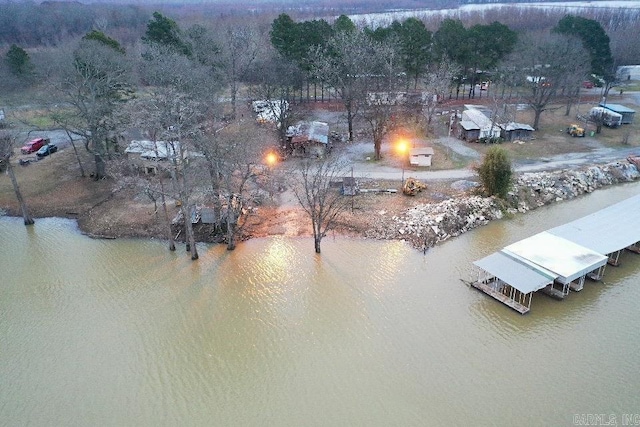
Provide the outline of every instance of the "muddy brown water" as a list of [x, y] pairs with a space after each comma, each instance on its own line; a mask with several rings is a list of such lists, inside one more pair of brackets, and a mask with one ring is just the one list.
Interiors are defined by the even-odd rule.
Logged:
[[621, 417], [640, 411], [639, 388], [640, 330], [637, 326], [640, 296], [640, 256], [624, 253], [621, 267], [608, 269], [603, 283], [586, 282], [585, 289], [560, 302], [535, 294], [530, 315], [522, 316], [461, 283], [473, 276], [472, 262], [510, 243], [572, 220], [640, 192], [640, 182], [614, 187], [488, 225], [433, 248], [425, 256], [401, 242], [384, 242], [325, 237], [322, 256], [314, 256], [312, 239], [268, 238], [244, 242], [233, 253], [220, 246], [200, 246], [200, 260], [193, 262], [182, 252], [168, 253], [163, 242], [148, 240], [92, 240], [80, 234], [72, 220], [38, 219], [34, 227], [25, 228], [19, 218], [0, 218], [0, 426], [101, 425], [290, 426], [572, 425], [576, 415], [603, 414]]

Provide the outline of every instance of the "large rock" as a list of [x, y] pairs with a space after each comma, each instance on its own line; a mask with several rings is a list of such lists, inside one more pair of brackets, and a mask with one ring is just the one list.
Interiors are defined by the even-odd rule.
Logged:
[[607, 185], [637, 180], [640, 176], [639, 168], [629, 161], [620, 161], [600, 166], [592, 166], [577, 170], [562, 170], [550, 172], [524, 173], [517, 176], [505, 203], [492, 197], [465, 196], [436, 203], [415, 205], [399, 216], [385, 217], [365, 233], [366, 237], [381, 239], [400, 239], [409, 241], [416, 248], [425, 249], [445, 240], [487, 223], [491, 220], [502, 218], [504, 210], [514, 213], [527, 211], [553, 202], [569, 199]]

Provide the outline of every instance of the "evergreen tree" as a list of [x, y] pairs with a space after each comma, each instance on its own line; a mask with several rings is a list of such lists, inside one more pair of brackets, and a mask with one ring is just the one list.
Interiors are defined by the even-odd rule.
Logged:
[[26, 77], [32, 74], [33, 70], [33, 66], [31, 62], [30, 58], [27, 52], [19, 46], [12, 44], [6, 55], [6, 60], [10, 70], [13, 75], [20, 77]]
[[121, 46], [119, 42], [109, 37], [102, 32], [97, 30], [93, 30], [86, 34], [83, 38], [83, 40], [94, 40], [99, 42], [106, 46], [111, 48], [116, 51], [120, 53], [125, 54], [125, 49]]
[[270, 33], [270, 39], [273, 46], [282, 56], [288, 59], [298, 61], [300, 58], [299, 51], [300, 53], [300, 35], [298, 25], [293, 21], [289, 15], [282, 13], [272, 22]]
[[510, 160], [507, 152], [504, 148], [497, 146], [491, 146], [485, 155], [482, 164], [477, 169], [480, 179], [486, 194], [489, 196], [497, 196], [501, 198], [505, 198], [510, 188], [512, 180], [513, 173]]
[[589, 53], [591, 64], [591, 72], [596, 75], [602, 77], [607, 81], [613, 80], [613, 66], [614, 63], [610, 48], [610, 40], [603, 28], [597, 21], [581, 17], [571, 15], [567, 15], [560, 20], [554, 30], [561, 34], [578, 36], [581, 39], [584, 47]]
[[147, 25], [147, 29], [142, 39], [147, 43], [162, 45], [170, 48], [179, 53], [188, 57], [192, 57], [192, 47], [183, 40], [180, 28], [175, 21], [162, 15], [158, 12], [153, 12], [153, 20], [149, 21]]

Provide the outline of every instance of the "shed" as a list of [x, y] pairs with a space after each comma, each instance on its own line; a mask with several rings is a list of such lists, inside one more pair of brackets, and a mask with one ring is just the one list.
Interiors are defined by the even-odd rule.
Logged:
[[529, 125], [515, 122], [510, 122], [503, 126], [501, 136], [504, 140], [508, 141], [523, 140], [528, 140], [532, 139], [535, 129], [530, 126]]
[[323, 157], [327, 152], [329, 148], [329, 124], [324, 122], [314, 121], [312, 122], [301, 122], [294, 126], [289, 127], [287, 131], [288, 143], [286, 148], [289, 154], [296, 155], [316, 157]]
[[179, 141], [166, 142], [162, 141], [136, 140], [132, 140], [124, 151], [127, 159], [133, 167], [143, 169], [145, 173], [157, 173], [158, 169], [162, 167], [166, 169], [175, 162], [178, 167], [182, 167], [183, 162], [187, 162], [191, 159], [203, 157], [203, 154], [195, 151], [190, 151], [183, 149]]
[[[500, 136], [501, 130], [499, 126], [487, 116], [483, 110], [478, 108], [470, 108], [462, 111], [462, 118], [460, 125], [463, 131], [462, 135], [464, 140], [473, 141], [483, 138], [495, 138]], [[471, 133], [466, 130], [471, 130], [470, 123], [473, 123], [473, 127], [478, 129], [477, 134], [477, 138], [470, 138]]]
[[459, 123], [460, 139], [468, 141], [477, 141], [480, 136], [480, 127], [472, 121], [466, 120], [461, 120]]
[[493, 117], [493, 112], [491, 109], [484, 105], [480, 104], [479, 105], [473, 104], [465, 104], [464, 106], [464, 110], [462, 111], [475, 110], [481, 112], [484, 116], [490, 119]]
[[432, 166], [432, 158], [434, 154], [434, 149], [431, 147], [423, 147], [421, 148], [414, 148], [410, 149], [409, 154], [409, 161], [410, 165], [417, 166]]
[[210, 207], [203, 207], [200, 209], [201, 221], [204, 224], [214, 224], [217, 222], [214, 208]]
[[353, 196], [357, 194], [358, 194], [359, 190], [357, 182], [355, 178], [353, 177], [344, 177], [342, 181], [342, 187], [341, 191], [343, 195], [349, 196]]
[[621, 124], [628, 124], [632, 123], [634, 118], [635, 110], [619, 104], [604, 103], [600, 103], [599, 106], [621, 115], [622, 119]]

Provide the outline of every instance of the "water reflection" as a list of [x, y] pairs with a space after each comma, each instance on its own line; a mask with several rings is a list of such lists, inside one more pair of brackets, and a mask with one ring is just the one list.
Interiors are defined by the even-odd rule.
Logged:
[[81, 236], [71, 220], [41, 219], [29, 230], [18, 219], [0, 218], [0, 383], [0, 414], [7, 424], [72, 425], [82, 423], [106, 425], [185, 424], [192, 425], [404, 425], [453, 424], [569, 424], [574, 413], [630, 412], [637, 406], [635, 388], [640, 379], [637, 363], [640, 337], [635, 320], [635, 303], [640, 295], [640, 256], [625, 253], [621, 268], [608, 267], [604, 283], [587, 282], [583, 290], [560, 302], [535, 294], [530, 314], [521, 316], [461, 282], [472, 277], [472, 261], [518, 240], [586, 214], [639, 191], [636, 183], [490, 224], [422, 254], [402, 243], [341, 239], [323, 240], [323, 254], [316, 257], [309, 239], [270, 238], [245, 242], [231, 253], [222, 246], [199, 246], [200, 260], [194, 263], [182, 251], [168, 252], [163, 242], [134, 240], [98, 241]]

